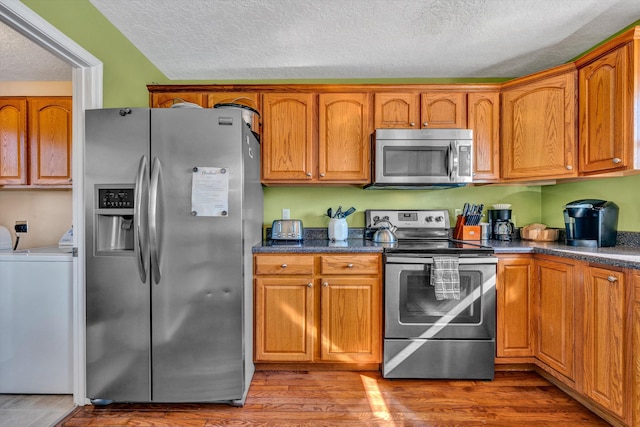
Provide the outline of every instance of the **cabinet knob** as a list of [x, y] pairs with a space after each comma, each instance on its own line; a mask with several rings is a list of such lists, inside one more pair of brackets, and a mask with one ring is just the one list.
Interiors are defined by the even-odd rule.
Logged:
[[308, 289], [309, 288], [312, 288], [313, 284], [311, 282], [307, 284]]
[[282, 268], [286, 268], [287, 266], [286, 262], [285, 264], [282, 264], [281, 266]]
[[324, 173], [320, 173], [320, 177], [324, 177], [326, 175]]
[[307, 172], [306, 175], [306, 176], [311, 177], [312, 173], [311, 175], [311, 172]]
[[610, 282], [615, 282], [619, 279], [615, 276], [610, 275], [610, 276], [607, 277], [607, 280]]
[[570, 165], [567, 165], [566, 168], [567, 170], [571, 170], [574, 168]]
[[350, 262], [347, 266], [347, 268], [352, 268], [355, 266], [351, 263]]
[[411, 127], [415, 127], [415, 122], [411, 122], [410, 125]]
[[427, 127], [428, 125], [427, 121], [426, 123], [425, 121], [422, 125], [424, 126], [422, 127]]
[[617, 164], [621, 162], [621, 159], [619, 158], [613, 158], [612, 161], [614, 164]]
[[328, 282], [323, 282], [323, 287], [328, 287], [329, 283], [328, 285]]

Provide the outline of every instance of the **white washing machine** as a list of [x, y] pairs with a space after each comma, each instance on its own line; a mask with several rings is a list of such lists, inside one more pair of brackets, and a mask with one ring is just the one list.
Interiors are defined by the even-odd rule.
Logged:
[[68, 250], [55, 247], [13, 251], [9, 231], [0, 225], [0, 393], [41, 394], [73, 394], [72, 360], [72, 254]]

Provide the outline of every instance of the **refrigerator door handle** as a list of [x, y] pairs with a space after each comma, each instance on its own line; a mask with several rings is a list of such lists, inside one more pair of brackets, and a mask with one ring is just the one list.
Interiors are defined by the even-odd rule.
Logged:
[[140, 159], [135, 183], [134, 198], [134, 251], [140, 279], [142, 283], [146, 283], [147, 277], [147, 270], [146, 261], [148, 258], [148, 240], [146, 237], [146, 224], [143, 223], [147, 215], [147, 205], [145, 196], [148, 192], [147, 157], [143, 155]]
[[149, 194], [149, 235], [151, 262], [151, 268], [153, 281], [157, 284], [161, 281], [160, 267], [160, 255], [158, 225], [158, 203], [159, 189], [162, 172], [161, 169], [161, 162], [156, 156], [153, 161]]

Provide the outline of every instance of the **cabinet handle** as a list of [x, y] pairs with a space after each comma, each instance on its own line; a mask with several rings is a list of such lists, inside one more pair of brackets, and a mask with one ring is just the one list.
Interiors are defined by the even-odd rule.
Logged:
[[309, 288], [312, 288], [313, 284], [311, 282], [307, 284], [308, 289]]
[[326, 175], [324, 173], [320, 173], [320, 177], [324, 177]]
[[610, 275], [610, 276], [607, 277], [607, 280], [610, 282], [615, 282], [619, 279], [615, 276]]
[[287, 266], [286, 262], [285, 264], [282, 264], [281, 266], [282, 268], [286, 268]]
[[355, 266], [351, 263], [350, 262], [347, 266], [347, 268], [352, 268]]
[[567, 165], [566, 168], [567, 170], [571, 170], [574, 168], [570, 165]]
[[619, 158], [613, 158], [612, 161], [614, 164], [617, 164], [621, 162], [621, 159]]
[[328, 282], [323, 282], [323, 287], [328, 287]]
[[410, 125], [411, 127], [415, 127], [415, 122], [411, 122]]
[[312, 173], [311, 175], [311, 172], [307, 172], [306, 175], [306, 176], [311, 177]]

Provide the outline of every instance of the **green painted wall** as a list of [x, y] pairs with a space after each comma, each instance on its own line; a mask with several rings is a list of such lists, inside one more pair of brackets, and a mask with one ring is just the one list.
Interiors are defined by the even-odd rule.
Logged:
[[[363, 210], [367, 208], [448, 208], [452, 213], [465, 202], [490, 204], [497, 203], [512, 203], [518, 227], [540, 220], [554, 226], [562, 226], [561, 207], [568, 201], [584, 197], [597, 197], [616, 201], [621, 207], [621, 229], [640, 231], [639, 210], [636, 202], [639, 177], [542, 187], [533, 186], [473, 187], [432, 191], [367, 191], [352, 187], [265, 187], [265, 225], [269, 225], [273, 219], [281, 217], [281, 208], [290, 208], [293, 217], [302, 219], [306, 227], [324, 227], [328, 222], [322, 215], [328, 207], [341, 205], [345, 208], [353, 205], [359, 210], [348, 220], [351, 226], [360, 227], [364, 225]], [[283, 81], [170, 81], [139, 51], [87, 0], [24, 0], [22, 2], [103, 62], [104, 66], [104, 107], [148, 107], [149, 96], [146, 88], [147, 84], [214, 83], [286, 83]], [[285, 81], [291, 83], [433, 83], [498, 82], [506, 79], [378, 79], [374, 80], [307, 80]]]
[[566, 203], [574, 200], [590, 198], [614, 201], [620, 208], [618, 230], [640, 232], [640, 175], [620, 178], [611, 178], [593, 179], [583, 182], [578, 182], [542, 187], [541, 194], [542, 209], [541, 216], [542, 222], [550, 226], [559, 227], [564, 226], [563, 208]]

